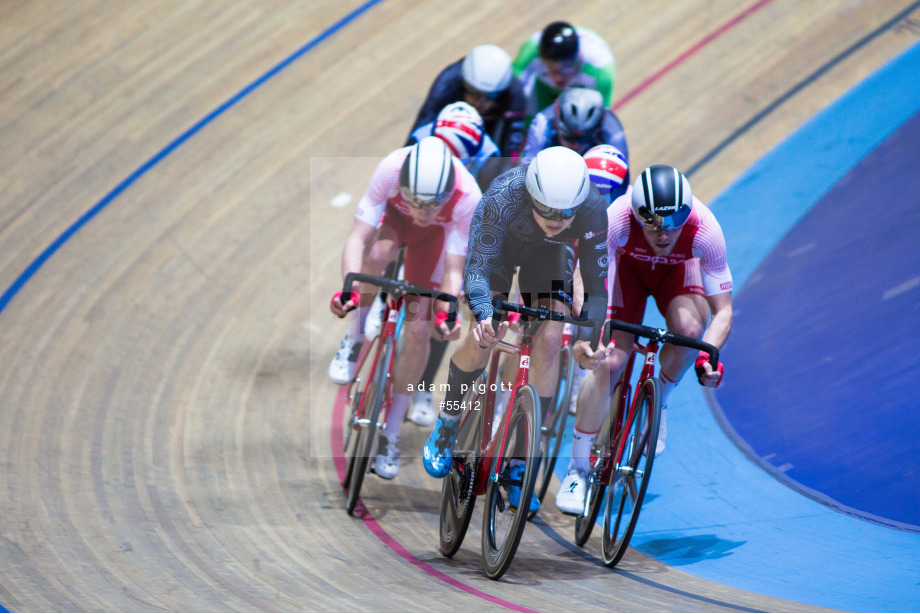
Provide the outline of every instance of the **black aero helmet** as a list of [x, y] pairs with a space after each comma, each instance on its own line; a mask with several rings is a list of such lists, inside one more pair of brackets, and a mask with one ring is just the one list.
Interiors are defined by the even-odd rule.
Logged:
[[666, 165], [654, 165], [644, 170], [634, 182], [631, 201], [634, 212], [638, 220], [647, 226], [672, 231], [682, 226], [690, 216], [692, 205], [692, 195], [689, 183], [684, 175], [674, 168]]
[[544, 60], [559, 61], [573, 60], [577, 57], [579, 48], [578, 37], [574, 26], [566, 22], [558, 21], [550, 24], [543, 30], [540, 38], [538, 51], [540, 58]]

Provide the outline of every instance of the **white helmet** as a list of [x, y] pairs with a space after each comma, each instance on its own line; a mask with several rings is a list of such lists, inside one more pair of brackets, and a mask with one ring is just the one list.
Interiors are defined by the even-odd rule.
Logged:
[[576, 210], [587, 198], [591, 185], [587, 166], [584, 159], [570, 148], [555, 146], [540, 151], [527, 168], [526, 187], [532, 198], [535, 211], [543, 217], [552, 220], [568, 219], [574, 216]]
[[466, 84], [485, 94], [498, 94], [509, 87], [512, 77], [512, 60], [506, 51], [495, 45], [488, 44], [475, 47], [464, 59], [462, 63], [462, 75]]
[[401, 191], [410, 206], [422, 209], [433, 209], [444, 205], [454, 192], [455, 176], [452, 156], [446, 145], [441, 139], [431, 136], [423, 139], [411, 147], [400, 171], [399, 183]]

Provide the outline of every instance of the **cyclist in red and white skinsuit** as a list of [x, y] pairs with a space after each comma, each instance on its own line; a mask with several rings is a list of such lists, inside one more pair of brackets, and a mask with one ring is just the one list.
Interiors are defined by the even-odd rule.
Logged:
[[[409, 283], [434, 288], [453, 295], [460, 295], [471, 219], [481, 197], [481, 192], [475, 180], [460, 161], [452, 156], [443, 141], [436, 137], [426, 137], [417, 144], [394, 151], [380, 162], [358, 207], [353, 224], [345, 243], [342, 260], [343, 279], [350, 272], [380, 275], [395, 258], [400, 245], [407, 244], [404, 264], [405, 278]], [[405, 299], [404, 350], [397, 355], [393, 376], [393, 398], [387, 416], [386, 426], [374, 469], [381, 477], [393, 478], [399, 471], [398, 438], [400, 426], [411, 399], [409, 388], [418, 382], [427, 361], [432, 323], [432, 298], [409, 295]], [[337, 294], [331, 305], [332, 312], [340, 318], [357, 306], [357, 314], [329, 369], [330, 376], [336, 383], [345, 384], [353, 380], [357, 360], [364, 338], [364, 323], [377, 288], [356, 283], [351, 290], [360, 297], [357, 305], [347, 296]], [[446, 339], [457, 339], [461, 329], [458, 323], [451, 329], [441, 322], [438, 329]]]
[[[610, 258], [608, 291], [610, 318], [637, 324], [642, 322], [648, 296], [654, 297], [670, 331], [705, 341], [721, 349], [729, 334], [732, 323], [732, 278], [727, 262], [725, 240], [720, 226], [709, 208], [693, 196], [686, 178], [671, 166], [657, 165], [643, 171], [626, 193], [615, 200], [608, 209], [608, 253]], [[635, 337], [620, 331], [613, 331], [615, 346], [602, 366], [587, 375], [579, 390], [571, 462], [557, 498], [557, 507], [568, 513], [582, 513], [585, 493], [585, 475], [589, 469], [589, 451], [609, 409], [611, 388], [620, 376], [628, 359]], [[705, 351], [694, 357], [694, 350], [665, 344], [660, 353], [659, 381], [662, 399], [661, 425], [656, 455], [663, 451], [666, 432], [665, 411], [671, 392], [693, 362], [701, 385], [716, 387], [720, 384], [723, 366], [713, 373]]]

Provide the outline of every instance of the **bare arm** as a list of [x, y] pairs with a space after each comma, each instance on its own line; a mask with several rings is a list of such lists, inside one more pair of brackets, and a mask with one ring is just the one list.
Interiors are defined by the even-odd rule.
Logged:
[[[458, 297], [462, 290], [463, 276], [463, 269], [465, 261], [465, 256], [448, 253], [445, 257], [445, 271], [441, 286], [441, 291]], [[438, 328], [445, 340], [454, 340], [459, 338], [462, 328], [459, 319], [451, 328], [446, 323], [442, 323]], [[452, 308], [448, 302], [436, 302], [436, 310], [448, 312]]]
[[706, 297], [712, 312], [711, 322], [704, 335], [703, 341], [721, 349], [731, 332], [733, 313], [731, 292], [726, 292]]
[[[731, 292], [726, 292], [707, 297], [712, 313], [710, 325], [703, 337], [704, 341], [721, 349], [727, 339], [731, 329], [732, 321], [732, 307]], [[718, 387], [722, 377], [721, 363], [718, 371], [713, 371], [712, 367], [708, 361], [702, 362], [699, 358], [696, 367], [699, 380], [702, 385], [710, 387]]]
[[349, 273], [361, 271], [365, 252], [370, 241], [376, 231], [375, 227], [361, 220], [355, 218], [352, 226], [346, 239], [342, 259], [342, 273], [343, 279]]
[[[355, 218], [345, 242], [342, 259], [342, 270], [343, 280], [348, 273], [361, 271], [362, 263], [367, 246], [376, 231], [375, 227], [361, 220]], [[337, 296], [330, 302], [330, 308], [333, 314], [341, 318], [357, 305], [349, 295]], [[358, 284], [354, 283], [352, 287], [352, 293], [358, 293]]]

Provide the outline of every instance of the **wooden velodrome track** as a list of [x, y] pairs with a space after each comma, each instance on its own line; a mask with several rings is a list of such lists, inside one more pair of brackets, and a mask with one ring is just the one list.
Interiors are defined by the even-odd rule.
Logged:
[[[348, 518], [330, 444], [336, 387], [326, 378], [327, 365], [345, 328], [328, 313], [328, 299], [340, 281], [339, 257], [355, 204], [336, 209], [328, 203], [341, 191], [360, 196], [376, 160], [401, 144], [434, 75], [478, 43], [497, 43], [513, 54], [525, 37], [557, 17], [590, 26], [608, 39], [619, 63], [614, 100], [627, 131], [634, 169], [661, 162], [692, 170], [693, 191], [706, 202], [803, 122], [917, 40], [912, 0], [729, 0], [596, 3], [466, 3], [385, 1], [363, 12], [236, 100], [236, 95], [361, 5], [357, 2], [48, 1], [0, 3], [0, 339], [4, 367], [0, 373], [0, 604], [12, 611], [441, 610], [627, 610], [631, 611], [798, 610], [814, 608], [707, 582], [631, 551], [615, 573], [529, 526], [511, 570], [500, 583], [480, 574], [477, 517], [463, 548], [452, 561], [436, 553], [438, 483], [428, 478], [410, 451], [395, 483], [368, 477], [363, 497], [373, 519]], [[572, 524], [549, 504], [541, 520], [568, 538]], [[427, 431], [408, 424], [403, 431], [404, 450], [419, 450]], [[597, 555], [596, 536], [586, 550]]]

